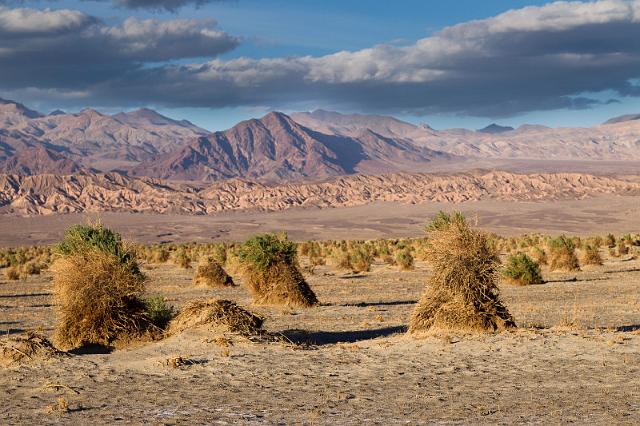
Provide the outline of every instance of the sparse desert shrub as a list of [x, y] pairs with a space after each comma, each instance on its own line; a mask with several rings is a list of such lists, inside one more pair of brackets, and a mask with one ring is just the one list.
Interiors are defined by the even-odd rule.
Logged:
[[165, 263], [169, 260], [170, 256], [170, 251], [163, 247], [159, 247], [154, 253], [153, 260], [157, 263]]
[[571, 272], [580, 270], [578, 258], [575, 253], [575, 245], [573, 241], [565, 236], [563, 235], [554, 239], [549, 242], [550, 258], [550, 268], [553, 272], [558, 270]]
[[38, 275], [41, 273], [41, 269], [40, 265], [39, 265], [34, 262], [29, 262], [24, 265], [23, 271], [28, 275]]
[[510, 283], [520, 285], [530, 285], [543, 283], [539, 265], [524, 253], [518, 253], [508, 257], [507, 262], [502, 272], [503, 277]]
[[254, 298], [254, 303], [261, 304], [270, 304], [305, 307], [316, 305], [318, 301], [316, 296], [305, 280], [299, 269], [296, 254], [296, 246], [283, 235], [269, 234], [259, 234], [245, 242], [238, 250], [238, 257], [242, 263], [242, 267], [246, 282]]
[[536, 246], [532, 247], [530, 252], [530, 256], [534, 261], [540, 265], [546, 265], [548, 262], [547, 255], [544, 249], [543, 249], [539, 247]]
[[187, 253], [185, 249], [181, 248], [174, 254], [173, 260], [174, 264], [184, 269], [190, 269], [191, 267], [191, 259]]
[[373, 261], [373, 257], [362, 248], [358, 248], [349, 253], [349, 263], [351, 264], [353, 272], [359, 273], [360, 272], [369, 272]]
[[232, 278], [215, 259], [209, 258], [205, 264], [199, 265], [193, 279], [193, 283], [196, 285], [204, 285], [210, 287], [220, 287], [235, 286]]
[[336, 269], [341, 270], [347, 270], [352, 271], [353, 267], [351, 263], [351, 258], [348, 252], [344, 251], [341, 249], [337, 249], [332, 252], [331, 256], [331, 260], [332, 264]]
[[63, 256], [52, 267], [54, 274], [53, 285], [59, 320], [54, 333], [54, 339], [62, 348], [73, 348], [91, 344], [109, 345], [119, 338], [128, 339], [142, 333], [150, 323], [145, 313], [145, 305], [140, 297], [144, 289], [145, 277], [140, 271], [134, 256], [121, 241], [119, 235], [112, 231], [98, 225], [87, 227], [72, 227], [65, 235], [65, 240], [58, 246]]
[[223, 266], [226, 264], [227, 260], [227, 248], [226, 244], [217, 244], [213, 246], [212, 254], [212, 258], [216, 261], [221, 265]]
[[414, 269], [414, 259], [409, 249], [405, 249], [396, 253], [395, 259], [395, 263], [399, 266], [400, 270], [410, 270]]
[[144, 299], [144, 308], [146, 316], [152, 324], [161, 329], [165, 329], [169, 322], [175, 315], [175, 311], [174, 307], [167, 304], [165, 298], [161, 296], [155, 296]]
[[13, 266], [11, 266], [5, 269], [5, 275], [7, 279], [12, 281], [16, 281], [20, 279], [20, 273], [17, 267]]
[[433, 223], [429, 225], [429, 245], [426, 249], [427, 260], [433, 272], [429, 277], [425, 291], [412, 315], [409, 328], [409, 333], [439, 330], [448, 330], [464, 332], [501, 330], [515, 326], [513, 319], [499, 297], [497, 268], [499, 263], [498, 255], [490, 246], [486, 235], [470, 228], [462, 214], [439, 214]]
[[616, 243], [616, 239], [614, 235], [612, 234], [608, 234], [605, 239], [605, 241], [606, 245], [610, 248], [615, 247]]
[[259, 334], [263, 323], [263, 318], [250, 312], [231, 301], [225, 300], [210, 299], [191, 302], [182, 309], [179, 313], [170, 323], [168, 330], [169, 334], [179, 333], [187, 329], [202, 326], [207, 326], [215, 328], [222, 328], [222, 332], [230, 332], [237, 333], [248, 336]]
[[394, 257], [392, 255], [388, 254], [389, 255], [385, 255], [382, 257], [382, 261], [386, 264], [392, 266], [396, 265], [396, 261]]
[[581, 253], [581, 258], [580, 260], [583, 265], [602, 265], [603, 261], [598, 249], [598, 247], [587, 244], [583, 249]]
[[625, 241], [621, 239], [620, 241], [619, 239], [617, 246], [617, 250], [618, 256], [623, 256], [628, 254], [629, 252], [629, 248], [625, 243]]

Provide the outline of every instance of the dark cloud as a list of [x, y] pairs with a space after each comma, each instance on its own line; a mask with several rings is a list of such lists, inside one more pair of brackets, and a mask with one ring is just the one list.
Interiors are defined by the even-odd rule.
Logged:
[[198, 7], [208, 3], [218, 2], [226, 0], [113, 0], [115, 4], [131, 9], [163, 10], [174, 12], [185, 6], [193, 6]]
[[[433, 113], [445, 112], [490, 117], [506, 116], [536, 110], [589, 108], [604, 101], [589, 93], [612, 91], [621, 96], [640, 96], [637, 80], [640, 75], [640, 1], [604, 0], [597, 2], [562, 2], [510, 11], [492, 18], [464, 23], [446, 28], [432, 36], [405, 47], [382, 45], [354, 52], [342, 52], [320, 57], [214, 60], [199, 64], [185, 65], [162, 64], [140, 67], [129, 67], [133, 57], [138, 61], [160, 61], [179, 54], [181, 50], [202, 52], [208, 44], [181, 43], [173, 32], [169, 39], [175, 48], [158, 53], [157, 45], [142, 42], [139, 49], [114, 49], [118, 54], [113, 58], [104, 58], [104, 68], [92, 71], [80, 84], [65, 86], [63, 78], [58, 86], [79, 91], [94, 105], [153, 104], [212, 107], [245, 106], [291, 107], [300, 104], [330, 105], [367, 111]], [[150, 26], [144, 33], [153, 40], [160, 40]], [[0, 40], [0, 83], [3, 79], [2, 45]], [[80, 42], [75, 41], [68, 58], [72, 61]], [[76, 25], [96, 26], [78, 19]], [[126, 24], [113, 31], [126, 33]], [[54, 78], [48, 80], [51, 89], [56, 87]], [[46, 63], [55, 68], [55, 62], [50, 59]], [[130, 42], [132, 34], [123, 37]], [[19, 78], [13, 76], [14, 87]]]
[[6, 89], [26, 88], [88, 90], [90, 85], [119, 77], [153, 63], [192, 58], [217, 56], [236, 47], [239, 42], [236, 38], [216, 29], [216, 21], [184, 20], [163, 21], [128, 18], [119, 26], [108, 26], [98, 19], [78, 11], [64, 10], [9, 9], [0, 7], [0, 86]]

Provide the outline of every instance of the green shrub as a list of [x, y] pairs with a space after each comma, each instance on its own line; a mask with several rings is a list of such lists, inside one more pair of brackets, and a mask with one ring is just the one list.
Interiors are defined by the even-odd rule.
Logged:
[[443, 211], [439, 211], [436, 215], [426, 226], [426, 231], [429, 232], [437, 231], [441, 231], [445, 229], [453, 222], [459, 222], [463, 223], [466, 222], [464, 215], [460, 212], [447, 213]]
[[250, 264], [254, 269], [265, 271], [270, 267], [280, 263], [284, 263], [293, 266], [296, 262], [296, 245], [287, 239], [285, 235], [278, 235], [270, 233], [266, 233], [257, 235], [245, 242], [239, 249], [237, 254], [241, 262]]
[[134, 274], [141, 275], [133, 250], [129, 247], [125, 247], [119, 234], [99, 224], [93, 225], [76, 225], [67, 229], [64, 235], [64, 239], [56, 246], [58, 252], [63, 255], [68, 256], [78, 253], [84, 253], [89, 249], [93, 249], [114, 256], [122, 267]]
[[165, 329], [169, 322], [176, 314], [174, 307], [167, 304], [165, 298], [161, 296], [154, 296], [144, 299], [145, 313], [150, 322], [161, 329]]
[[538, 284], [543, 283], [543, 280], [540, 271], [540, 266], [528, 256], [523, 253], [517, 253], [517, 254], [509, 256], [506, 264], [502, 271], [502, 275], [510, 282], [515, 284], [524, 285]]

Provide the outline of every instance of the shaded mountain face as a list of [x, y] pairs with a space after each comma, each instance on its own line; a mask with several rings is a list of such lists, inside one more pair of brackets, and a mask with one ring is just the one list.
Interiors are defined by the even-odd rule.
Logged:
[[640, 120], [640, 114], [627, 114], [629, 115], [624, 115], [612, 118], [606, 121], [604, 124], [614, 124], [626, 122], [631, 121]]
[[493, 123], [479, 130], [478, 131], [478, 132], [491, 134], [497, 134], [512, 131], [515, 129], [513, 127], [505, 126], [501, 126], [497, 124]]
[[37, 146], [24, 149], [19, 151], [15, 154], [0, 162], [0, 173], [23, 175], [31, 175], [47, 173], [63, 175], [67, 175], [85, 171], [78, 164], [59, 154], [48, 149], [43, 146]]
[[321, 179], [331, 176], [350, 174], [361, 172], [370, 173], [414, 168], [418, 169], [434, 159], [450, 159], [449, 155], [412, 145], [412, 144], [383, 137], [369, 130], [352, 137], [321, 133], [304, 127], [285, 114], [272, 112], [262, 118], [245, 121], [228, 130], [203, 137], [175, 152], [159, 156], [132, 169], [130, 174], [180, 180], [215, 180], [233, 177], [243, 177], [275, 182], [284, 179], [301, 179], [306, 178]]

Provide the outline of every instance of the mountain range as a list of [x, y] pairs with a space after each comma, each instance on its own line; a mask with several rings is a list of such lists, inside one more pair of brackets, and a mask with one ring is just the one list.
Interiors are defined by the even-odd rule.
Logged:
[[347, 114], [321, 110], [289, 114], [272, 112], [261, 118], [244, 121], [225, 131], [210, 132], [184, 120], [174, 120], [149, 109], [107, 115], [91, 109], [69, 114], [59, 110], [45, 115], [12, 101], [0, 100], [0, 173], [26, 175], [49, 173], [61, 175], [116, 171], [124, 175], [188, 181], [213, 181], [235, 178], [243, 178], [272, 183], [294, 180], [321, 180], [341, 175], [399, 172], [429, 172], [437, 165], [477, 159], [490, 160], [589, 160], [640, 161], [640, 121], [637, 115], [621, 116], [591, 128], [553, 128], [525, 124], [515, 129], [494, 123], [478, 131], [459, 129], [436, 130], [425, 124], [416, 125], [386, 116]]

